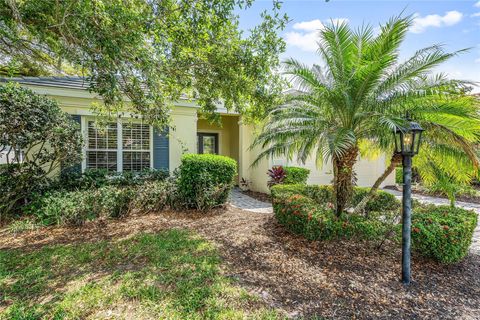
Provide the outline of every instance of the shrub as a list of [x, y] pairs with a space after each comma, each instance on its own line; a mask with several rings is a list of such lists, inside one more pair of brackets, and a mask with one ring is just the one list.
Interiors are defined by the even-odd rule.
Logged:
[[403, 169], [402, 167], [398, 167], [396, 168], [395, 169], [395, 183], [398, 184], [403, 184]]
[[95, 196], [92, 192], [78, 192], [50, 192], [42, 195], [38, 195], [27, 207], [25, 211], [35, 216], [43, 225], [62, 224], [71, 224], [78, 225], [82, 224], [86, 221], [96, 218], [99, 215], [94, 206]]
[[179, 168], [178, 185], [178, 192], [180, 199], [184, 206], [201, 210], [206, 210], [225, 203], [234, 184], [234, 178], [237, 173], [237, 165], [234, 159], [223, 156], [208, 154], [187, 154], [182, 157], [181, 164]]
[[166, 170], [149, 169], [138, 172], [133, 172], [111, 173], [104, 169], [89, 169], [82, 173], [75, 171], [64, 171], [63, 170], [53, 189], [70, 191], [79, 190], [85, 190], [93, 188], [98, 188], [110, 185], [119, 186], [130, 186], [141, 185], [146, 182], [157, 181], [165, 181], [169, 176], [169, 172]]
[[38, 194], [25, 210], [26, 213], [34, 215], [43, 225], [62, 224], [70, 224], [79, 225], [85, 222], [102, 216], [116, 218], [126, 215], [132, 208], [132, 202], [136, 193], [134, 189], [130, 188], [119, 188], [111, 186], [106, 186], [96, 190], [74, 191], [58, 191], [48, 192], [44, 194]]
[[108, 183], [107, 176], [109, 172], [105, 169], [88, 169], [83, 173], [79, 172], [75, 170], [63, 170], [60, 175], [57, 181], [53, 184], [52, 189], [67, 191], [84, 190], [106, 186]]
[[288, 166], [283, 168], [285, 171], [285, 177], [283, 181], [283, 184], [306, 184], [306, 183], [311, 170], [299, 167]]
[[267, 183], [267, 187], [271, 187], [278, 184], [282, 184], [286, 176], [286, 173], [282, 166], [273, 166], [272, 168], [267, 171], [267, 175], [268, 175], [270, 179]]
[[[28, 89], [10, 83], [0, 86], [0, 151], [6, 151], [16, 155], [13, 159], [8, 159], [9, 163], [16, 164], [9, 168], [2, 180], [7, 180], [7, 186], [3, 186], [0, 195], [0, 213], [9, 214], [19, 211], [31, 195], [44, 185], [51, 174], [62, 165], [67, 167], [80, 161], [82, 139], [78, 124], [66, 113], [61, 110], [55, 101], [44, 96], [39, 95]], [[29, 152], [25, 157], [21, 157], [22, 152]]]
[[[4, 201], [4, 203], [0, 205], [0, 221], [4, 214], [9, 215], [20, 212], [26, 202], [30, 201], [32, 194], [44, 192], [49, 188], [51, 181], [48, 177], [43, 176], [43, 169], [36, 167], [29, 167], [21, 168], [19, 164], [4, 164], [0, 165], [0, 201]], [[36, 177], [28, 187], [26, 190], [19, 192], [18, 188], [18, 184], [23, 185], [22, 180], [27, 177]]]
[[308, 197], [298, 194], [284, 194], [278, 195], [274, 196], [273, 204], [275, 215], [280, 224], [284, 225], [290, 232], [301, 235], [310, 240], [328, 240], [344, 238], [356, 238], [370, 240], [379, 239], [384, 236], [389, 229], [388, 225], [379, 219], [366, 218], [362, 216], [354, 215], [343, 215], [339, 218], [335, 215], [332, 203], [325, 203], [321, 205], [312, 199]]
[[[393, 195], [387, 192], [378, 190], [371, 200], [367, 202], [365, 209], [366, 212], [373, 212], [378, 211], [382, 212], [387, 211], [399, 210], [401, 205], [398, 199]], [[354, 207], [370, 192], [370, 188], [360, 187], [355, 187], [354, 192], [352, 197], [351, 206]]]
[[[272, 197], [278, 196], [282, 194], [298, 194], [303, 195], [313, 200], [318, 204], [322, 205], [330, 203], [333, 203], [333, 188], [329, 185], [277, 185], [272, 188]], [[368, 202], [365, 210], [367, 213], [377, 211], [383, 211], [381, 212], [397, 210], [400, 208], [400, 202], [392, 195], [383, 191], [378, 191], [376, 195]], [[351, 203], [351, 207], [355, 207], [363, 198], [368, 193], [369, 189], [361, 187], [355, 187]]]
[[162, 181], [166, 180], [169, 176], [168, 170], [160, 169], [148, 169], [138, 172], [130, 172], [114, 173], [107, 176], [107, 185], [130, 186], [141, 185], [145, 183], [145, 182]]
[[141, 187], [137, 189], [137, 193], [134, 202], [134, 207], [146, 213], [151, 212], [155, 212], [160, 211], [166, 208], [175, 206], [176, 196], [175, 198], [176, 190], [176, 184], [170, 180], [162, 181], [147, 182]]
[[432, 258], [443, 263], [453, 263], [462, 260], [468, 253], [469, 247], [471, 243], [474, 231], [477, 225], [477, 213], [459, 208], [454, 208], [447, 206], [422, 205], [415, 207], [412, 217], [412, 244], [413, 250], [424, 256]]
[[[393, 196], [382, 191], [368, 203], [366, 210], [372, 213], [367, 217], [350, 214], [344, 214], [337, 218], [334, 212], [333, 195], [333, 186], [326, 186], [298, 184], [296, 185], [277, 185], [271, 188], [274, 212], [277, 220], [291, 232], [302, 235], [306, 238], [312, 240], [327, 240], [345, 238], [355, 238], [369, 240], [383, 240], [396, 232], [394, 232], [397, 219], [390, 217], [390, 213], [397, 212], [400, 204]], [[365, 188], [354, 188], [354, 196], [353, 205], [356, 205], [369, 190]], [[379, 209], [383, 212], [372, 212]]]
[[131, 211], [132, 207], [132, 203], [134, 198], [136, 194], [135, 189], [128, 187], [120, 188], [112, 186], [107, 186], [98, 189], [95, 193], [95, 196], [98, 202], [99, 207], [99, 216], [104, 215], [102, 216], [116, 218], [121, 217], [127, 214]]

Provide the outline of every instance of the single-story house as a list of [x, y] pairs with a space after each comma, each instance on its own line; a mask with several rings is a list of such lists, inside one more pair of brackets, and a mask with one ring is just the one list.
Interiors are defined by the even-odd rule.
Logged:
[[[172, 129], [166, 134], [143, 123], [140, 116], [126, 114], [109, 123], [106, 130], [97, 130], [92, 105], [102, 103], [101, 97], [88, 91], [88, 85], [82, 77], [20, 77], [0, 79], [0, 82], [14, 81], [38, 93], [56, 100], [61, 108], [72, 116], [80, 125], [84, 139], [82, 170], [90, 168], [103, 168], [114, 171], [138, 171], [146, 168], [167, 169], [171, 171], [178, 167], [183, 153], [214, 153], [230, 157], [237, 161], [239, 170], [238, 179], [243, 178], [250, 182], [250, 189], [257, 191], [268, 192], [266, 171], [274, 165], [292, 165], [310, 168], [309, 183], [328, 184], [332, 179], [332, 168], [327, 164], [321, 168], [317, 168], [313, 159], [302, 165], [290, 162], [283, 158], [265, 159], [254, 167], [250, 166], [260, 152], [259, 148], [249, 149], [258, 129], [251, 125], [243, 124], [241, 115], [222, 109], [217, 110], [221, 116], [221, 125], [211, 124], [199, 115], [199, 106], [190, 100], [180, 100], [175, 103], [171, 115]], [[386, 159], [383, 155], [374, 160], [360, 159], [356, 166], [357, 184], [361, 186], [371, 186], [375, 180], [386, 168]], [[395, 184], [393, 175], [385, 181], [384, 185]]]

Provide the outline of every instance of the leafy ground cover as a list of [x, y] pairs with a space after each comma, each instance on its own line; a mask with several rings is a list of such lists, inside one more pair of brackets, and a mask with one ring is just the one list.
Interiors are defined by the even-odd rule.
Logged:
[[[476, 319], [480, 313], [480, 251], [474, 251], [461, 263], [445, 266], [417, 256], [413, 257], [413, 285], [405, 288], [399, 281], [401, 256], [399, 247], [384, 246], [381, 252], [363, 242], [344, 241], [328, 242], [308, 241], [285, 231], [276, 221], [273, 214], [257, 214], [232, 208], [208, 214], [192, 214], [170, 213], [131, 216], [126, 219], [89, 222], [79, 228], [51, 227], [28, 231], [16, 235], [5, 229], [0, 230], [0, 250], [2, 254], [2, 286], [0, 292], [10, 292], [1, 302], [0, 313], [11, 307], [15, 299], [19, 306], [34, 302], [57, 306], [68, 306], [69, 301], [85, 302], [95, 299], [93, 292], [103, 292], [99, 288], [80, 300], [83, 280], [101, 288], [107, 280], [110, 298], [101, 298], [102, 304], [94, 304], [90, 318], [140, 318], [158, 317], [156, 304], [164, 305], [165, 318], [184, 317], [187, 310], [197, 310], [189, 317], [237, 319], [244, 317], [271, 318], [285, 316], [313, 319]], [[41, 276], [44, 269], [28, 267], [27, 260], [34, 266], [56, 266], [49, 277], [42, 276], [48, 284], [34, 295], [27, 294], [28, 289], [20, 289], [20, 275], [30, 270]], [[72, 268], [67, 268], [65, 258], [51, 253], [59, 248], [71, 252]], [[203, 299], [180, 290], [177, 279], [186, 279], [183, 288], [194, 288]], [[115, 284], [132, 289], [130, 296], [116, 288]], [[23, 263], [17, 268], [4, 263], [13, 259]], [[145, 288], [140, 295], [135, 281]], [[86, 253], [86, 247], [94, 250], [93, 257]], [[176, 279], [174, 285], [164, 279]], [[171, 237], [177, 240], [162, 244]], [[68, 293], [73, 291], [78, 292], [71, 297]], [[207, 284], [208, 288], [195, 288]], [[272, 308], [281, 314], [271, 313]], [[50, 259], [40, 258], [49, 254]], [[45, 262], [40, 264], [34, 257]]]

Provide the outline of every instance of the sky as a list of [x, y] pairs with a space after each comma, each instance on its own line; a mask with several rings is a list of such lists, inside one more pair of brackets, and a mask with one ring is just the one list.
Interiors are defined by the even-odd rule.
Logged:
[[[340, 19], [348, 21], [351, 26], [360, 26], [365, 23], [377, 27], [403, 11], [405, 15], [414, 14], [414, 24], [410, 29], [400, 51], [400, 61], [405, 60], [417, 50], [435, 44], [442, 44], [448, 52], [469, 48], [469, 51], [453, 58], [436, 69], [437, 72], [445, 72], [452, 78], [479, 82], [473, 92], [480, 92], [480, 1], [476, 0], [437, 1], [429, 0], [406, 1], [392, 0], [375, 1], [333, 0], [327, 2], [323, 0], [284, 0], [282, 9], [289, 17], [291, 21], [281, 33], [287, 45], [286, 52], [282, 55], [282, 59], [292, 57], [308, 64], [320, 63], [319, 57], [315, 52], [316, 48], [315, 41], [319, 29], [325, 23]], [[247, 10], [239, 12], [240, 16], [240, 27], [246, 31], [260, 21], [259, 15], [261, 11], [270, 9], [272, 4], [271, 0], [256, 0], [253, 6]]]

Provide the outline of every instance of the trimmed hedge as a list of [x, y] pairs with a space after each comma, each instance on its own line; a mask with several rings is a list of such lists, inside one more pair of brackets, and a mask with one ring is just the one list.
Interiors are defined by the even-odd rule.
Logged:
[[[312, 199], [318, 204], [322, 205], [328, 203], [333, 203], [333, 187], [329, 185], [308, 185], [299, 184], [295, 185], [276, 185], [271, 189], [272, 197], [282, 194], [300, 194]], [[376, 194], [367, 204], [365, 210], [366, 212], [383, 211], [392, 211], [400, 209], [401, 203], [392, 194], [379, 190]], [[355, 207], [369, 191], [369, 188], [355, 187], [350, 207]]]
[[307, 182], [308, 177], [310, 173], [310, 170], [305, 168], [290, 166], [283, 167], [283, 168], [285, 172], [285, 177], [282, 183], [285, 184], [306, 184]]
[[[391, 195], [385, 192], [379, 191], [376, 197], [367, 204], [367, 211], [371, 211], [367, 217], [350, 214], [343, 215], [339, 218], [335, 217], [333, 209], [333, 190], [331, 186], [300, 185], [277, 185], [272, 188], [272, 195], [274, 212], [278, 221], [290, 231], [311, 240], [326, 240], [342, 238], [358, 238], [368, 240], [378, 239], [393, 231], [395, 239], [401, 240], [401, 226], [397, 223], [395, 217], [400, 213], [400, 202]], [[460, 261], [467, 256], [478, 218], [475, 212], [447, 206], [424, 205], [414, 200], [412, 220], [412, 245], [413, 251], [423, 256], [445, 263], [452, 263]], [[352, 206], [356, 205], [368, 191], [368, 188], [354, 188]]]
[[[339, 218], [335, 216], [333, 201], [333, 190], [331, 186], [304, 185], [277, 185], [272, 188], [273, 207], [277, 220], [291, 232], [302, 235], [306, 238], [312, 240], [327, 240], [343, 238], [356, 238], [370, 240], [378, 239], [384, 236], [391, 229], [391, 225], [379, 218], [379, 215], [372, 215], [368, 218], [357, 215], [343, 215]], [[399, 208], [400, 203], [390, 194], [379, 191], [381, 195], [371, 200], [367, 205], [366, 211], [384, 206], [386, 211], [393, 211]], [[362, 188], [355, 188], [354, 202], [359, 202], [368, 189]]]
[[[367, 204], [365, 210], [367, 212], [382, 212], [387, 211], [398, 210], [401, 208], [401, 204], [399, 200], [393, 195], [389, 193], [384, 191], [378, 190], [371, 200]], [[361, 187], [355, 187], [352, 199], [352, 206], [354, 207], [367, 195], [371, 188]]]
[[452, 263], [460, 261], [467, 256], [472, 239], [474, 231], [477, 225], [477, 213], [459, 208], [453, 208], [449, 206], [444, 206], [424, 205], [415, 207], [412, 217], [412, 244], [413, 250], [424, 256], [434, 259], [443, 263]]
[[182, 157], [181, 164], [179, 168], [178, 187], [178, 191], [180, 198], [184, 201], [184, 205], [188, 208], [195, 208], [201, 210], [206, 210], [226, 203], [230, 192], [234, 184], [234, 179], [237, 173], [237, 165], [236, 161], [228, 157], [218, 155], [206, 154], [187, 154]]
[[385, 235], [389, 229], [388, 224], [376, 219], [368, 219], [362, 216], [356, 215], [344, 215], [339, 218], [336, 217], [332, 205], [328, 203], [322, 206], [310, 198], [299, 194], [284, 194], [274, 197], [273, 204], [275, 215], [280, 224], [284, 225], [290, 232], [301, 235], [310, 240], [328, 240], [346, 238], [353, 238], [369, 240], [379, 239]]

